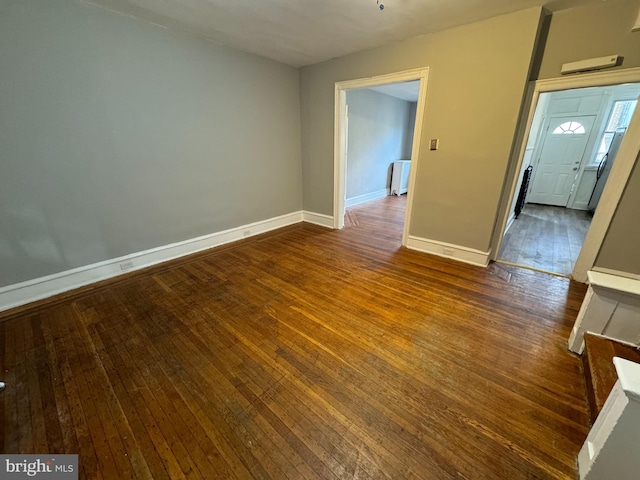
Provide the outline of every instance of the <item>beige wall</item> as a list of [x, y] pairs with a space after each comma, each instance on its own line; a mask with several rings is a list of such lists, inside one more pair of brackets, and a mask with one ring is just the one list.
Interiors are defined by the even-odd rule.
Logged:
[[124, 16], [85, 6], [74, 0], [3, 0], [0, 17], [0, 287], [301, 210], [302, 204], [300, 145], [299, 73], [294, 68]]
[[640, 167], [636, 159], [636, 165], [625, 188], [622, 199], [615, 213], [596, 261], [596, 266], [609, 269], [640, 275]]
[[637, 0], [611, 0], [556, 13], [552, 15], [538, 79], [559, 77], [561, 66], [564, 63], [617, 54], [625, 57], [622, 65], [616, 68], [640, 67], [640, 32], [631, 33], [631, 29], [637, 17], [640, 4]]
[[[422, 67], [430, 68], [420, 156], [418, 160], [411, 235], [482, 250], [488, 249], [519, 114], [541, 18], [541, 10], [536, 8], [499, 17], [384, 47], [362, 52], [301, 69], [302, 148], [304, 209], [325, 214], [333, 214], [333, 146], [334, 82], [373, 76]], [[440, 138], [440, 150], [431, 153], [428, 148], [429, 138]]]

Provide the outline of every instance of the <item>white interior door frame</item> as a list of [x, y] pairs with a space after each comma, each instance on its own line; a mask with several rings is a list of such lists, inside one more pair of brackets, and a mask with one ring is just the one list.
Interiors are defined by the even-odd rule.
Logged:
[[411, 162], [408, 180], [409, 184], [402, 240], [402, 246], [406, 245], [410, 224], [418, 159], [421, 140], [429, 68], [422, 68], [393, 73], [372, 77], [336, 82], [335, 87], [334, 130], [334, 229], [342, 229], [344, 225], [346, 180], [346, 134], [347, 111], [346, 106], [346, 94], [348, 90], [370, 87], [394, 83], [419, 80], [420, 82], [412, 147]]
[[[587, 272], [592, 269], [608, 229], [640, 150], [640, 108], [636, 108], [634, 114], [617, 156], [584, 242], [572, 274], [575, 280], [585, 283], [587, 279]], [[536, 81], [530, 83], [527, 97], [531, 99], [529, 107], [523, 111], [526, 121], [521, 123], [521, 130], [516, 138], [522, 139], [519, 146], [515, 151], [517, 155], [515, 168], [510, 172], [510, 184], [505, 208], [498, 220], [499, 232], [494, 238], [491, 259], [495, 260], [500, 249], [506, 228], [511, 204], [517, 188], [518, 175], [522, 167], [526, 146], [539, 96], [543, 93], [579, 88], [604, 86], [640, 82], [640, 67], [606, 72], [568, 76]]]

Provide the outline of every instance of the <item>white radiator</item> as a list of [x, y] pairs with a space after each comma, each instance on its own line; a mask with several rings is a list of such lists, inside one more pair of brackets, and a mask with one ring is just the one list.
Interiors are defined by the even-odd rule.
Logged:
[[410, 166], [411, 161], [407, 160], [401, 160], [393, 163], [392, 174], [391, 186], [390, 190], [392, 195], [400, 195], [406, 193], [408, 189], [408, 181]]

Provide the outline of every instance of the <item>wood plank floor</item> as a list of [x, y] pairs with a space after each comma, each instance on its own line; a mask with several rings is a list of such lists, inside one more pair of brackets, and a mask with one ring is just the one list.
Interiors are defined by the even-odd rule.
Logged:
[[563, 275], [571, 275], [588, 229], [591, 222], [591, 215], [586, 211], [569, 209], [562, 207], [532, 204], [526, 204], [520, 216], [514, 222], [505, 235], [498, 258], [503, 261], [534, 268]]
[[567, 351], [566, 341], [586, 289], [564, 278], [494, 264], [484, 269], [399, 248], [404, 208], [394, 196], [351, 209], [350, 227], [338, 232], [302, 224], [156, 267], [8, 316], [0, 324], [0, 369], [8, 386], [0, 395], [0, 447], [7, 453], [79, 453], [81, 478], [330, 479], [576, 479], [575, 458], [587, 434], [588, 416], [580, 359]]

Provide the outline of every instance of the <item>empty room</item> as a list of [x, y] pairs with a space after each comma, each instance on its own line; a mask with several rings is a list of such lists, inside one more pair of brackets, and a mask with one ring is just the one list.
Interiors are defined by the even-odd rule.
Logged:
[[[640, 468], [640, 166], [640, 117], [633, 85], [640, 83], [640, 2], [636, 0], [337, 1], [253, 0], [0, 0], [0, 478], [131, 479], [633, 479]], [[609, 143], [596, 149], [597, 139], [620, 137], [616, 158], [571, 266], [559, 276], [536, 264], [500, 259], [519, 224], [517, 208], [530, 215], [547, 166], [534, 155], [548, 124], [572, 125], [573, 116], [591, 121], [589, 141], [578, 127], [563, 129], [562, 145], [592, 144], [594, 155], [560, 173], [568, 200], [552, 209], [586, 208]], [[625, 102], [624, 123], [611, 121], [616, 101]], [[402, 163], [402, 190], [393, 187], [393, 163]], [[547, 233], [538, 225], [520, 236], [534, 239]], [[392, 105], [394, 120], [381, 117], [382, 105]], [[597, 89], [598, 95], [567, 95], [580, 89]], [[576, 198], [571, 185], [584, 185]]]

